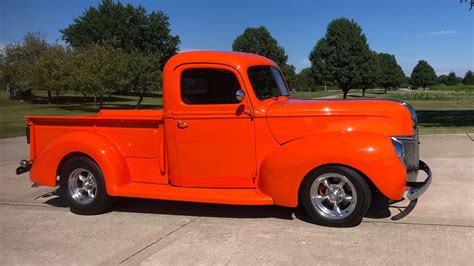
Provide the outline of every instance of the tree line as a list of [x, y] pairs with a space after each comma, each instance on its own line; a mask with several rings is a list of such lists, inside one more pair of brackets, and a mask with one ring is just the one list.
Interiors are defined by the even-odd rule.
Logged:
[[73, 91], [83, 96], [85, 102], [88, 96], [94, 97], [94, 104], [99, 103], [101, 107], [104, 97], [114, 94], [127, 94], [132, 93], [140, 97], [138, 105], [146, 94], [156, 92], [160, 89], [161, 79], [161, 71], [158, 56], [148, 55], [138, 52], [124, 52], [122, 48], [117, 48], [105, 43], [100, 44], [92, 43], [82, 48], [73, 49], [57, 44], [48, 44], [38, 33], [28, 33], [22, 43], [6, 46], [2, 62], [2, 77], [6, 86], [8, 97], [15, 99], [27, 99], [31, 96], [31, 90], [46, 90], [49, 103], [60, 104], [60, 98], [64, 93]]
[[455, 85], [459, 83], [468, 84], [474, 84], [471, 71], [467, 72], [465, 78], [461, 80], [452, 72], [447, 76], [443, 75], [438, 78], [433, 68], [424, 60], [420, 60], [413, 70], [410, 77], [406, 77], [394, 55], [372, 51], [368, 45], [367, 40], [360, 27], [355, 21], [344, 18], [334, 20], [328, 25], [325, 36], [318, 41], [308, 56], [312, 66], [301, 70], [297, 75], [294, 66], [287, 64], [287, 56], [285, 51], [271, 35], [269, 31], [263, 26], [256, 28], [247, 28], [242, 35], [238, 36], [234, 42], [233, 47], [234, 51], [248, 52], [258, 54], [270, 58], [278, 64], [286, 78], [290, 88], [302, 91], [311, 91], [320, 86], [335, 86], [342, 90], [344, 99], [351, 89], [361, 89], [363, 97], [367, 89], [378, 87], [384, 88], [385, 92], [390, 89], [396, 89], [402, 85], [423, 88], [439, 83], [444, 83], [448, 85]]
[[[66, 44], [48, 43], [41, 33], [27, 33], [21, 42], [7, 45], [0, 54], [0, 84], [7, 89], [7, 94], [10, 98], [25, 99], [31, 97], [31, 90], [43, 90], [47, 92], [49, 102], [59, 105], [61, 97], [66, 92], [72, 91], [85, 98], [94, 97], [94, 103], [101, 104], [113, 94], [138, 96], [137, 108], [145, 96], [158, 93], [161, 89], [162, 70], [168, 59], [179, 51], [180, 38], [176, 35], [172, 35], [167, 15], [159, 11], [148, 12], [141, 6], [136, 7], [111, 0], [103, 0], [98, 6], [88, 8], [66, 28], [61, 30], [62, 36]], [[410, 77], [405, 76], [394, 55], [372, 51], [361, 28], [355, 21], [344, 18], [339, 18], [332, 21], [328, 26], [325, 36], [318, 41], [308, 56], [312, 66], [304, 69], [297, 74], [294, 66], [287, 63], [288, 57], [285, 50], [265, 27], [246, 28], [242, 34], [235, 39], [232, 45], [232, 50], [258, 54], [269, 58], [279, 65], [291, 90], [311, 91], [318, 86], [332, 86], [341, 89], [345, 99], [350, 89], [361, 89], [364, 96], [366, 89], [377, 87], [387, 90], [395, 89], [404, 84], [424, 88], [439, 82], [450, 85], [459, 83], [474, 84], [474, 79], [470, 70], [462, 81], [453, 73], [437, 77], [432, 67], [425, 60], [420, 60], [413, 70]]]
[[7, 45], [0, 54], [0, 82], [7, 90], [7, 94], [10, 98], [23, 99], [29, 99], [32, 90], [47, 90], [48, 99], [50, 103], [54, 102], [59, 105], [60, 97], [63, 93], [72, 91], [86, 97], [94, 97], [94, 105], [97, 101], [102, 106], [103, 100], [114, 94], [125, 95], [131, 94], [139, 96], [137, 107], [146, 95], [156, 93], [161, 90], [161, 79], [163, 66], [169, 58], [178, 52], [179, 37], [171, 34], [168, 18], [163, 12], [156, 11], [149, 13], [141, 6], [135, 7], [129, 4], [125, 5], [111, 0], [104, 0], [96, 7], [90, 7], [70, 25], [62, 30], [63, 38], [67, 45], [56, 43], [48, 43], [43, 34], [30, 32], [26, 34], [21, 42]]

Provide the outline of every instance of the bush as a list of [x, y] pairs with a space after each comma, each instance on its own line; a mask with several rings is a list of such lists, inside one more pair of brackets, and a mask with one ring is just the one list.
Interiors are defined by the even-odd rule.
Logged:
[[431, 90], [442, 91], [472, 91], [470, 92], [474, 91], [474, 85], [451, 85], [451, 86], [443, 84], [439, 84], [430, 88]]
[[465, 91], [445, 91], [439, 90], [441, 91], [422, 91], [400, 92], [394, 92], [390, 94], [387, 98], [397, 100], [453, 100], [457, 100], [466, 97], [473, 97], [474, 93]]

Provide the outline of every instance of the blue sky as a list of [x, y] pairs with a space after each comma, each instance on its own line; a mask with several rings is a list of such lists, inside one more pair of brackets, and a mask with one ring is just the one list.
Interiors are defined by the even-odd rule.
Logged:
[[[427, 60], [440, 75], [454, 71], [461, 77], [469, 69], [474, 70], [474, 10], [469, 11], [468, 3], [460, 4], [458, 0], [318, 0], [311, 1], [269, 0], [199, 0], [183, 0], [139, 1], [125, 1], [135, 5], [140, 4], [148, 10], [162, 10], [169, 16], [173, 34], [178, 34], [182, 42], [180, 46], [181, 50], [231, 50], [233, 40], [247, 27], [265, 26], [286, 50], [289, 60], [298, 70], [309, 66], [308, 55], [315, 44], [324, 34], [328, 23], [333, 19], [339, 17], [349, 17], [359, 23], [367, 37], [370, 47], [377, 52], [387, 52], [395, 55], [399, 63], [407, 74], [411, 73], [412, 69], [420, 59]], [[87, 6], [97, 5], [98, 0], [0, 0], [0, 48], [8, 43], [19, 41], [27, 31], [39, 31], [46, 34], [49, 41], [61, 41], [60, 29], [64, 28], [83, 12]]]

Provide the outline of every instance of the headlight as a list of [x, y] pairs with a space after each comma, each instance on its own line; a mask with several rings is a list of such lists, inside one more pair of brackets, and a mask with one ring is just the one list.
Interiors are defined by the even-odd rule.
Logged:
[[405, 152], [404, 151], [404, 146], [403, 142], [394, 137], [392, 137], [392, 144], [394, 148], [399, 159], [404, 163]]

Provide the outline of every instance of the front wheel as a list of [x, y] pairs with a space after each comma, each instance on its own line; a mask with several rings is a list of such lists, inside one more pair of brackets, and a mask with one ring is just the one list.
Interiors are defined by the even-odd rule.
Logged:
[[68, 202], [71, 212], [84, 215], [92, 215], [102, 213], [108, 209], [111, 203], [111, 199], [107, 194], [103, 175], [98, 165], [94, 161], [87, 157], [83, 156], [77, 156], [69, 159], [64, 165], [61, 170], [60, 177], [60, 187]]
[[326, 166], [312, 171], [302, 182], [300, 193], [301, 200], [307, 213], [316, 223], [327, 226], [344, 227], [354, 226], [360, 223], [362, 219], [366, 214], [371, 202], [371, 193], [368, 184], [360, 174], [352, 169], [341, 166]]

